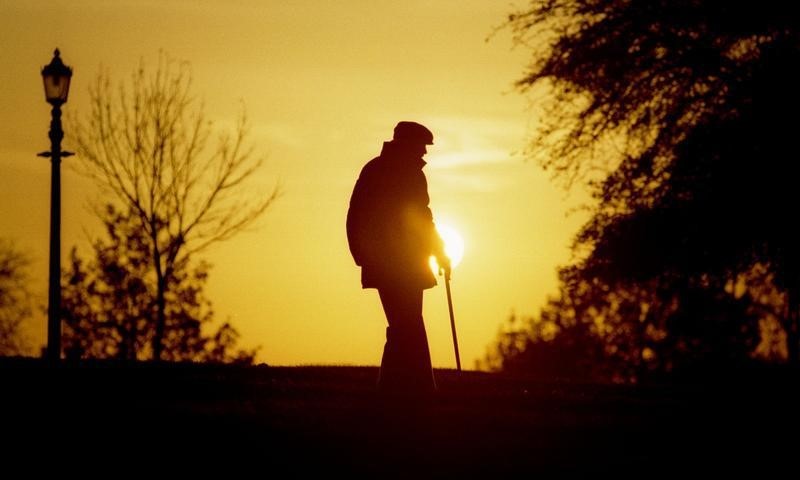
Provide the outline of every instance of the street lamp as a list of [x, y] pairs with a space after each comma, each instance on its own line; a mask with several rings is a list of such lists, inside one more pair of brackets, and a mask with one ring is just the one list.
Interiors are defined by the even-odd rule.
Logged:
[[42, 73], [46, 100], [52, 105], [49, 135], [51, 146], [50, 151], [38, 153], [39, 157], [49, 157], [51, 161], [51, 200], [50, 223], [50, 247], [48, 313], [48, 330], [47, 359], [53, 362], [58, 362], [60, 358], [61, 346], [61, 324], [60, 311], [61, 301], [60, 278], [60, 217], [61, 209], [60, 186], [60, 166], [61, 158], [73, 155], [71, 152], [61, 151], [61, 141], [63, 137], [63, 131], [61, 125], [61, 107], [67, 100], [72, 73], [72, 69], [64, 65], [60, 57], [60, 52], [56, 48], [53, 58], [49, 64], [42, 68]]

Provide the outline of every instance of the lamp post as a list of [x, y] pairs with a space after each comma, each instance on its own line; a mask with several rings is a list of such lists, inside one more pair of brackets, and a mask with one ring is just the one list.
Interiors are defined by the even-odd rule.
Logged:
[[46, 100], [52, 105], [49, 135], [51, 146], [50, 151], [38, 153], [39, 157], [49, 157], [51, 161], [51, 191], [49, 273], [47, 359], [53, 362], [58, 362], [60, 358], [61, 346], [61, 320], [60, 311], [61, 301], [60, 278], [60, 215], [61, 211], [60, 180], [60, 166], [61, 158], [73, 155], [71, 152], [61, 151], [61, 141], [63, 137], [63, 131], [61, 125], [61, 107], [67, 100], [72, 73], [72, 69], [64, 65], [60, 57], [60, 52], [56, 48], [53, 58], [49, 64], [42, 68], [42, 73]]

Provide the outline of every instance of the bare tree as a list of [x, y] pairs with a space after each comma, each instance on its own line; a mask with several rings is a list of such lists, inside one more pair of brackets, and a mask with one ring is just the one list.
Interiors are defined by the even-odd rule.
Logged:
[[20, 251], [8, 240], [0, 239], [0, 355], [20, 355], [26, 352], [29, 346], [22, 330], [23, 322], [32, 315], [33, 298], [28, 287], [28, 277], [27, 270], [30, 262], [28, 257]]
[[152, 341], [153, 358], [161, 359], [165, 320], [165, 295], [174, 279], [175, 270], [196, 253], [216, 242], [227, 240], [252, 224], [273, 202], [279, 194], [278, 187], [270, 187], [267, 193], [251, 194], [245, 189], [263, 163], [249, 143], [246, 116], [242, 113], [232, 133], [222, 133], [212, 142], [213, 125], [207, 119], [202, 106], [192, 95], [192, 76], [188, 63], [175, 61], [162, 53], [155, 72], [148, 74], [143, 61], [128, 82], [113, 86], [108, 71], [101, 71], [89, 89], [91, 108], [87, 118], [79, 119], [75, 127], [77, 147], [83, 173], [96, 181], [104, 191], [136, 213], [148, 240], [157, 289], [157, 308], [156, 331]]

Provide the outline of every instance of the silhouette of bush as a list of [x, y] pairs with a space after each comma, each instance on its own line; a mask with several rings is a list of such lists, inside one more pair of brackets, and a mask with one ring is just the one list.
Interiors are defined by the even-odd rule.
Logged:
[[[62, 285], [63, 348], [67, 358], [141, 360], [152, 358], [152, 338], [156, 331], [157, 307], [156, 277], [152, 270], [148, 240], [137, 215], [118, 211], [110, 204], [102, 214], [107, 238], [95, 240], [92, 245], [94, 256], [88, 262], [82, 259], [74, 247], [70, 256], [70, 266], [64, 274]], [[166, 292], [166, 319], [161, 359], [175, 361], [196, 361], [252, 363], [256, 351], [235, 350], [239, 334], [229, 323], [222, 324], [213, 334], [205, 333], [213, 321], [213, 310], [203, 291], [208, 275], [209, 265], [202, 262], [194, 266], [187, 260], [177, 265], [170, 287]]]
[[9, 241], [4, 239], [0, 239], [0, 356], [20, 355], [28, 353], [30, 349], [29, 341], [24, 333], [24, 322], [30, 318], [33, 308], [33, 297], [28, 285], [28, 271], [30, 259]]

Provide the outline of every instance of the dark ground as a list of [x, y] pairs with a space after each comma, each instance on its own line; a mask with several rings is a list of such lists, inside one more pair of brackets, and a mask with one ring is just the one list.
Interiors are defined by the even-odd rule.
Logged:
[[284, 478], [288, 476], [338, 478], [337, 472], [349, 477], [483, 477], [605, 473], [614, 476], [699, 476], [754, 473], [759, 479], [788, 468], [785, 477], [795, 478], [800, 451], [800, 398], [796, 374], [783, 371], [736, 380], [630, 386], [543, 382], [525, 378], [475, 372], [436, 371], [440, 390], [431, 401], [386, 401], [375, 393], [376, 367], [245, 367], [183, 364], [175, 365], [97, 363], [51, 367], [34, 359], [0, 359], [2, 439], [2, 465], [110, 478], [142, 472], [179, 474], [223, 472], [225, 477]]

